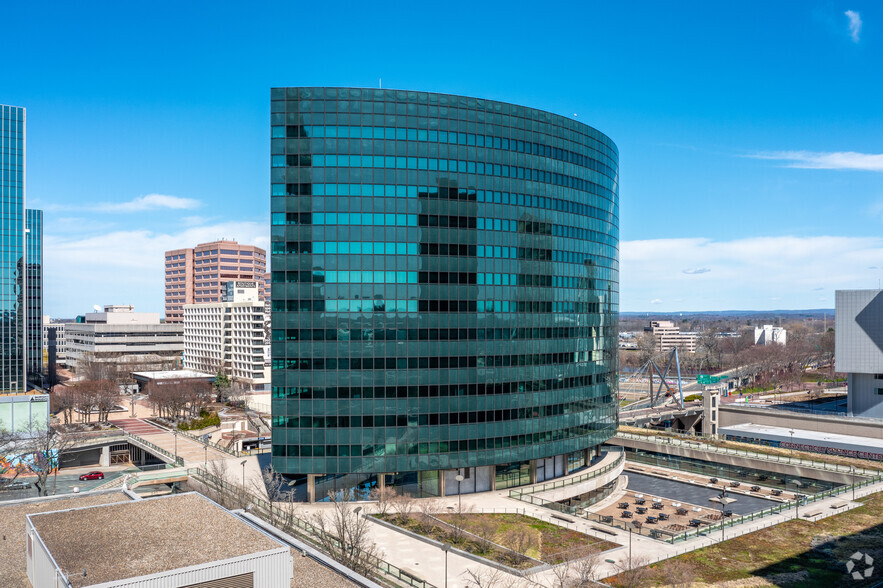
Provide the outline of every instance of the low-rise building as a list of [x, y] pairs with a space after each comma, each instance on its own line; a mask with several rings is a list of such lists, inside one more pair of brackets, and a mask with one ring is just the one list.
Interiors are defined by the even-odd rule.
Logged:
[[755, 327], [754, 331], [755, 345], [766, 345], [777, 344], [786, 345], [787, 332], [785, 328], [771, 325], [764, 325], [761, 327]]
[[[78, 375], [91, 378], [106, 377], [109, 370], [121, 370], [127, 373], [139, 370], [157, 370], [170, 369], [180, 365], [184, 348], [183, 339], [183, 325], [177, 324], [161, 323], [158, 313], [136, 313], [133, 306], [126, 305], [108, 305], [101, 311], [87, 313], [65, 327], [66, 351], [68, 364]], [[85, 374], [86, 369], [95, 370], [95, 374]]]
[[290, 547], [198, 493], [187, 493], [154, 498], [32, 514], [27, 515], [27, 574], [33, 588], [55, 588], [62, 585], [77, 588], [92, 586], [137, 586], [141, 588], [188, 586], [236, 588], [287, 588], [291, 585], [293, 565]]
[[265, 359], [265, 304], [260, 298], [260, 285], [253, 281], [228, 281], [225, 286], [222, 302], [184, 305], [184, 366], [188, 369], [214, 374], [220, 369], [235, 381], [244, 384], [253, 391], [264, 391], [270, 383], [270, 376]]

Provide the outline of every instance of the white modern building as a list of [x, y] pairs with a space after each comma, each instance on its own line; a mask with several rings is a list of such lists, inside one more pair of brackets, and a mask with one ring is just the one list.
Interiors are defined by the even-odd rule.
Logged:
[[221, 302], [184, 305], [184, 368], [214, 374], [220, 369], [230, 378], [247, 386], [254, 391], [263, 391], [269, 386], [270, 374], [265, 359], [265, 303], [260, 299], [258, 283], [254, 281], [228, 281]]
[[126, 364], [132, 367], [132, 371], [170, 369], [179, 366], [184, 347], [182, 324], [160, 323], [159, 313], [136, 313], [133, 306], [125, 305], [107, 305], [103, 310], [83, 315], [74, 323], [68, 323], [65, 327], [66, 352], [68, 364], [76, 372], [81, 370], [83, 361], [117, 365]]
[[675, 348], [691, 353], [695, 352], [699, 336], [697, 332], [681, 332], [679, 327], [675, 325], [672, 321], [651, 321], [649, 327], [645, 328], [645, 332], [651, 332], [656, 339], [659, 351], [670, 351]]
[[883, 290], [841, 290], [835, 292], [835, 371], [847, 373], [847, 410], [849, 415], [883, 419]]
[[771, 325], [764, 325], [761, 327], [755, 327], [754, 332], [755, 345], [766, 345], [777, 344], [786, 345], [786, 340], [787, 332], [785, 328]]

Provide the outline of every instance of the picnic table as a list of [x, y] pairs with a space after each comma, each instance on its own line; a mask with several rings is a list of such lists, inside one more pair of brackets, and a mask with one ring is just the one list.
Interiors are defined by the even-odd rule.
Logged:
[[663, 512], [658, 514], [658, 519], [662, 521], [669, 520], [670, 516], [667, 514]]
[[649, 524], [655, 524], [657, 521], [657, 517], [653, 516], [647, 516], [646, 518], [646, 522]]
[[663, 504], [660, 502], [655, 502], [652, 504], [652, 508], [655, 509], [659, 510], [663, 509]]
[[625, 510], [621, 512], [623, 518], [632, 518], [633, 515], [632, 512], [628, 511], [629, 510]]
[[679, 507], [681, 508], [677, 508], [677, 514], [681, 516], [688, 514], [688, 510], [685, 508]]
[[751, 487], [751, 491], [756, 492], [760, 492], [761, 490], [760, 486], [755, 485]]
[[646, 513], [647, 512], [647, 508], [645, 507], [636, 507], [636, 509], [635, 509], [637, 513], [642, 515]]
[[779, 496], [782, 494], [782, 490], [778, 489], [774, 489], [770, 492], [775, 496]]
[[635, 504], [637, 505], [641, 505], [645, 504], [646, 500], [643, 498], [636, 498], [635, 500]]
[[620, 502], [618, 506], [621, 509], [628, 509], [629, 507], [629, 503], [627, 502]]

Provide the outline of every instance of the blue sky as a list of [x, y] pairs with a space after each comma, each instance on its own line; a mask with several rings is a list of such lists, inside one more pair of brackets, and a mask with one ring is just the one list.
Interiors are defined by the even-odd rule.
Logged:
[[456, 93], [509, 101], [570, 115], [605, 132], [619, 145], [621, 159], [621, 306], [624, 311], [832, 308], [835, 288], [877, 287], [883, 277], [883, 79], [881, 72], [883, 7], [875, 2], [582, 2], [566, 3], [263, 2], [17, 3], [4, 7], [0, 102], [28, 108], [27, 203], [45, 209], [45, 312], [66, 318], [86, 311], [94, 304], [131, 303], [143, 311], [162, 311], [162, 251], [223, 237], [264, 246], [268, 245], [269, 87], [302, 85], [378, 86]]

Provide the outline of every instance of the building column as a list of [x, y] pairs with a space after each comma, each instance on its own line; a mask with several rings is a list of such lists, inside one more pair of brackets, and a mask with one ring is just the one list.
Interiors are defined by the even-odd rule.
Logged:
[[315, 484], [316, 474], [307, 474], [307, 484], [308, 502], [313, 504], [316, 500], [315, 493]]
[[105, 446], [101, 448], [101, 452], [99, 462], [100, 467], [110, 467], [110, 446]]
[[439, 497], [446, 497], [445, 490], [445, 479], [444, 470], [438, 470], [439, 492]]
[[[530, 461], [530, 468], [529, 472], [530, 484], [537, 484], [537, 460], [535, 459]], [[554, 457], [553, 462], [554, 464]]]
[[490, 491], [496, 491], [496, 466], [491, 464], [490, 469]]

